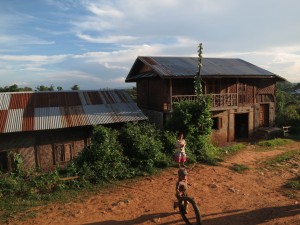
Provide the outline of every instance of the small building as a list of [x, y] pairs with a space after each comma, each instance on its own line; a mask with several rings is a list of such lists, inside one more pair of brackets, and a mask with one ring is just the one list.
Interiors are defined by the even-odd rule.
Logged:
[[9, 172], [12, 168], [10, 153], [16, 153], [20, 154], [24, 162], [24, 168], [39, 168], [46, 171], [52, 170], [58, 166], [63, 166], [90, 143], [93, 125], [104, 124], [116, 126], [125, 122], [146, 120], [147, 118], [136, 105], [125, 90], [112, 90], [110, 91], [70, 91], [48, 92], [18, 92], [0, 93], [0, 170]]
[[[273, 126], [275, 118], [275, 85], [277, 81], [284, 81], [285, 79], [266, 70], [240, 59], [224, 58], [203, 58], [201, 73], [203, 93], [210, 96], [212, 100], [212, 106], [211, 110], [213, 122], [213, 138], [215, 142], [221, 143], [233, 141], [238, 139], [251, 137], [258, 128]], [[126, 79], [126, 82], [136, 82], [137, 94], [137, 106], [148, 116], [150, 121], [156, 123], [159, 127], [163, 128], [167, 120], [171, 116], [172, 110], [172, 103], [181, 100], [194, 100], [196, 97], [194, 87], [194, 78], [197, 71], [198, 61], [198, 57], [156, 57], [140, 56], [135, 61]]]

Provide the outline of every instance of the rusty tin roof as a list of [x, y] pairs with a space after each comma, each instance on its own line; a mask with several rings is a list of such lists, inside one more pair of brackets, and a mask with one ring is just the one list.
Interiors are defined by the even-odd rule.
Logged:
[[107, 124], [123, 122], [146, 120], [147, 118], [136, 105], [127, 92], [123, 90], [110, 90], [106, 91], [70, 91], [48, 92], [14, 92], [0, 93], [0, 133], [6, 133], [27, 131], [55, 129], [82, 126], [102, 124]]
[[[131, 69], [126, 79], [126, 82], [133, 82], [139, 79], [147, 77], [152, 77], [159, 76], [163, 78], [168, 78], [191, 77], [195, 76], [197, 71], [198, 61], [198, 57], [159, 57], [139, 56], [136, 60]], [[201, 75], [208, 78], [211, 77], [245, 77], [268, 78], [274, 78], [281, 81], [285, 79], [271, 72], [250, 63], [241, 59], [231, 58], [203, 58], [202, 61]], [[139, 72], [143, 66], [147, 66], [150, 70], [143, 72]]]

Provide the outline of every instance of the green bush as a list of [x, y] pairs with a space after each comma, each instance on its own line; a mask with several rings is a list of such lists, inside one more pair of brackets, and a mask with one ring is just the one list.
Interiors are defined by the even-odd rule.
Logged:
[[38, 175], [32, 177], [29, 181], [31, 189], [31, 192], [33, 192], [41, 194], [49, 193], [58, 188], [59, 190], [60, 184], [59, 176], [57, 172], [58, 171], [55, 171], [51, 173], [45, 173]]
[[93, 131], [92, 144], [83, 150], [74, 160], [70, 166], [69, 170], [75, 172], [74, 176], [75, 175], [79, 175], [83, 180], [89, 181], [93, 183], [97, 183], [104, 180], [119, 179], [123, 179], [128, 178], [133, 176], [133, 171], [129, 167], [129, 163], [128, 159], [124, 156], [122, 148], [118, 141], [118, 132], [110, 128], [107, 128], [103, 126], [96, 126]]
[[33, 194], [41, 194], [50, 193], [54, 190], [61, 188], [61, 183], [59, 179], [58, 173], [56, 172], [49, 173], [35, 174], [17, 175], [13, 173], [7, 174], [2, 176], [0, 180], [0, 196], [16, 196], [21, 197], [21, 196], [25, 197]]
[[173, 156], [176, 150], [176, 136], [177, 136], [175, 132], [170, 131], [166, 130], [164, 130], [161, 135], [161, 139], [163, 146], [163, 153], [167, 154], [169, 156]]
[[193, 135], [193, 132], [190, 132], [186, 138], [187, 142], [189, 158], [191, 159], [194, 158], [199, 162], [202, 162], [214, 165], [218, 160], [219, 162], [218, 155], [218, 148], [213, 145], [210, 140], [210, 135]]
[[122, 144], [124, 151], [125, 155], [129, 158], [130, 164], [132, 167], [136, 168], [141, 171], [144, 172], [152, 173], [155, 166], [158, 164], [162, 165], [162, 162], [167, 160], [165, 156], [162, 152], [163, 150], [163, 144], [160, 138], [160, 132], [154, 125], [144, 122], [142, 123], [127, 123], [125, 127], [122, 130], [120, 140]]
[[203, 162], [211, 164], [215, 164], [218, 160], [218, 149], [211, 142], [210, 138], [212, 123], [210, 111], [211, 101], [210, 97], [200, 96], [200, 100], [196, 101], [185, 101], [177, 102], [173, 104], [173, 110], [172, 117], [168, 120], [167, 125], [167, 129], [177, 132], [183, 132], [186, 136], [187, 145], [186, 147], [187, 157], [191, 163], [193, 161]]
[[212, 122], [211, 118], [210, 109], [211, 101], [209, 97], [205, 97], [205, 101], [201, 102], [193, 101], [182, 101], [173, 103], [173, 110], [172, 117], [168, 120], [166, 125], [167, 129], [178, 132], [182, 132], [187, 135], [191, 129], [197, 128], [197, 131], [202, 135], [206, 135], [211, 133]]

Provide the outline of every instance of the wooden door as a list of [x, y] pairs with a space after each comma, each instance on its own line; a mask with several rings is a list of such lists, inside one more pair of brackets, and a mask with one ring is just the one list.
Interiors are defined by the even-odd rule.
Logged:
[[262, 104], [260, 105], [259, 116], [259, 127], [268, 127], [269, 125], [269, 105], [267, 104]]

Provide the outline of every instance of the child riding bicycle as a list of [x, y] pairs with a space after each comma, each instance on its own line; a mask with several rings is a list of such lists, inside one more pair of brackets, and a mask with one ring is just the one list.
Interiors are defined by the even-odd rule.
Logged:
[[[181, 197], [187, 197], [187, 180], [187, 176], [188, 174], [186, 170], [182, 168], [181, 167], [178, 171], [178, 180], [176, 184], [176, 191], [175, 195], [177, 199], [177, 200]], [[179, 205], [178, 201], [176, 201], [173, 206], [174, 210], [178, 207], [179, 207]]]

